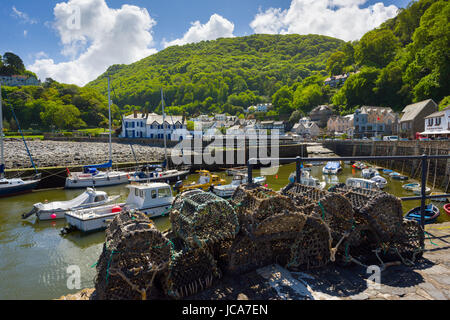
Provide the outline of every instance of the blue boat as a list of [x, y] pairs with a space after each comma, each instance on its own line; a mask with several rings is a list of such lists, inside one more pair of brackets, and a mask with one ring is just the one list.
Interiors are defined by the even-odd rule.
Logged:
[[[435, 223], [440, 214], [439, 208], [432, 204], [428, 204], [430, 205], [425, 206], [425, 210], [424, 215], [425, 224]], [[405, 216], [406, 219], [419, 221], [418, 222], [420, 223], [421, 219], [421, 206], [414, 208], [408, 212]]]
[[393, 172], [393, 170], [389, 169], [384, 169], [381, 171], [385, 174], [388, 174]]

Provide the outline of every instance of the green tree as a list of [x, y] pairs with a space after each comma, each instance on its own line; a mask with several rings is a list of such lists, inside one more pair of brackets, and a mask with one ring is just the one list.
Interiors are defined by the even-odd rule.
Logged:
[[288, 86], [284, 86], [278, 90], [272, 97], [272, 103], [275, 109], [276, 110], [281, 114], [289, 114], [292, 110], [292, 104], [293, 94], [291, 90]]
[[391, 30], [383, 29], [375, 29], [365, 34], [360, 40], [355, 49], [355, 61], [360, 65], [382, 68], [389, 64], [394, 58], [398, 49], [400, 48], [400, 43]]
[[337, 75], [342, 73], [345, 65], [346, 57], [345, 53], [341, 51], [337, 51], [330, 55], [330, 56], [327, 61], [326, 70], [332, 75]]

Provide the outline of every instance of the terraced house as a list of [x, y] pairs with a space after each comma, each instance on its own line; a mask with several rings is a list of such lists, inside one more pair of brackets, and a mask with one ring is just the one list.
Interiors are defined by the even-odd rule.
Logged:
[[375, 106], [363, 106], [355, 111], [353, 119], [354, 131], [354, 135], [356, 138], [367, 137], [375, 137], [379, 135], [386, 135], [397, 134], [398, 130], [399, 116], [391, 108]]
[[402, 116], [400, 120], [400, 132], [401, 136], [407, 138], [414, 139], [417, 133], [423, 132], [425, 128], [425, 124], [424, 119], [433, 113], [438, 111], [438, 105], [431, 99], [422, 101], [408, 105], [402, 110]]

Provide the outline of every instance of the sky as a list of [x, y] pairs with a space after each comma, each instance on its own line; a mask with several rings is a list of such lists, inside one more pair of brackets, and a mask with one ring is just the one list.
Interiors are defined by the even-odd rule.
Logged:
[[366, 32], [377, 27], [384, 21], [395, 16], [398, 9], [408, 6], [409, 0], [229, 0], [225, 1], [209, 0], [36, 0], [2, 0], [0, 11], [0, 53], [12, 52], [20, 56], [28, 69], [36, 73], [42, 81], [49, 77], [60, 82], [77, 84], [82, 86], [98, 77], [112, 64], [129, 64], [162, 50], [169, 46], [216, 39], [222, 37], [233, 37], [264, 33], [269, 34], [323, 34], [348, 41], [357, 40]]

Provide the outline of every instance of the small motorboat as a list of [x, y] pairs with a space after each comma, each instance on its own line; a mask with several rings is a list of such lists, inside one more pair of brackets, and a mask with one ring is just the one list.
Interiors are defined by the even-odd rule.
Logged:
[[364, 179], [370, 179], [375, 176], [379, 175], [379, 171], [373, 168], [365, 168], [364, 170], [363, 168], [361, 174]]
[[[421, 194], [422, 191], [420, 185], [419, 187], [414, 188], [411, 190], [414, 194], [418, 195], [422, 195]], [[429, 194], [431, 191], [432, 190], [428, 187], [425, 187], [425, 194]]]
[[136, 184], [126, 186], [130, 189], [128, 197], [125, 203], [102, 206], [87, 209], [75, 210], [66, 212], [65, 217], [67, 222], [70, 226], [83, 232], [88, 232], [105, 229], [111, 220], [124, 209], [133, 209], [144, 213], [152, 218], [167, 214], [174, 199], [170, 185], [166, 183], [155, 182], [155, 183]]
[[395, 172], [390, 173], [389, 175], [392, 179], [399, 180], [408, 180], [408, 177], [400, 174], [401, 173]]
[[130, 183], [136, 182], [140, 183], [145, 182], [155, 182], [176, 183], [177, 181], [185, 179], [188, 174], [189, 174], [189, 170], [178, 170], [174, 169], [170, 170], [164, 170], [162, 165], [144, 165], [137, 171], [133, 173], [129, 173], [130, 176], [129, 181]]
[[450, 203], [446, 204], [443, 206], [443, 207], [446, 214], [450, 216]]
[[361, 170], [364, 169], [369, 167], [362, 162], [355, 162], [352, 166], [353, 168]]
[[[212, 192], [219, 196], [223, 198], [228, 198], [232, 196], [234, 192], [238, 187], [239, 185], [247, 183], [248, 176], [243, 174], [235, 174], [233, 177], [231, 184], [224, 185], [212, 186], [211, 187]], [[254, 177], [252, 178], [252, 182], [259, 185], [264, 185], [266, 181], [266, 177], [262, 176], [258, 177]]]
[[409, 191], [413, 191], [413, 189], [418, 188], [420, 188], [420, 183], [414, 182], [412, 183], [405, 184], [401, 187], [404, 187], [402, 188]]
[[183, 192], [188, 190], [199, 189], [206, 191], [208, 191], [211, 186], [218, 186], [226, 184], [226, 180], [222, 179], [217, 175], [213, 174], [207, 170], [198, 170], [199, 178], [197, 182], [193, 182], [185, 185], [181, 180], [176, 183], [174, 187], [178, 192]]
[[[440, 197], [442, 198], [434, 198], [430, 199], [431, 201], [444, 202], [444, 203], [448, 202], [448, 198], [444, 197]], [[429, 195], [434, 196], [440, 195], [442, 194], [437, 192], [433, 192]]]
[[242, 167], [227, 168], [226, 171], [225, 169], [227, 176], [233, 176], [237, 174], [245, 174], [247, 172], [248, 168], [244, 166], [240, 166]]
[[[439, 208], [432, 204], [428, 204], [430, 205], [425, 206], [424, 218], [425, 222], [423, 223], [428, 224], [436, 222], [436, 221], [440, 214]], [[420, 224], [421, 220], [421, 206], [414, 208], [408, 212], [405, 216], [406, 219], [418, 221]]]
[[40, 202], [33, 205], [33, 209], [29, 212], [22, 215], [22, 218], [25, 219], [34, 214], [36, 215], [39, 220], [51, 220], [64, 218], [67, 211], [74, 210], [85, 209], [109, 204], [118, 199], [121, 195], [112, 196], [110, 197], [105, 191], [98, 191], [92, 188], [87, 188], [86, 191], [75, 198], [67, 201], [62, 201], [46, 202], [42, 203]]
[[379, 175], [373, 177], [369, 180], [375, 181], [378, 185], [379, 188], [382, 189], [386, 187], [387, 185], [387, 180], [383, 177]]
[[[320, 189], [324, 189], [326, 185], [326, 181], [321, 181], [318, 179], [311, 176], [309, 172], [302, 171], [302, 175], [299, 183], [303, 185], [315, 187]], [[290, 174], [289, 178], [289, 182], [291, 183], [295, 183], [296, 181], [296, 173], [294, 172]]]
[[339, 161], [330, 161], [323, 167], [322, 172], [325, 174], [335, 174], [339, 173], [342, 169], [341, 165]]
[[359, 178], [348, 178], [346, 181], [346, 186], [353, 188], [360, 188], [372, 190], [376, 190], [380, 189], [377, 182], [371, 180]]
[[389, 174], [393, 172], [393, 170], [389, 169], [382, 169], [382, 172], [385, 174]]

